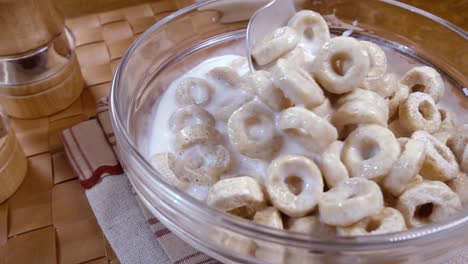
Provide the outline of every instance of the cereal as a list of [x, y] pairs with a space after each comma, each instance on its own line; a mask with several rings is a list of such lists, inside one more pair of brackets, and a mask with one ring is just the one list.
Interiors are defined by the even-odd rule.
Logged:
[[319, 201], [319, 207], [320, 219], [323, 223], [334, 226], [347, 226], [357, 222], [364, 218], [378, 213], [383, 207], [383, 196], [379, 187], [375, 182], [356, 177], [342, 181], [328, 191], [324, 193]]
[[[255, 251], [255, 256], [266, 261], [270, 263], [282, 263], [285, 255], [285, 248], [279, 245], [275, 245], [271, 243], [256, 241], [257, 247]], [[269, 207], [257, 212], [256, 213], [253, 218], [253, 222], [270, 227], [279, 229], [283, 229], [283, 224], [281, 216], [279, 211], [274, 207]]]
[[462, 209], [459, 197], [445, 184], [439, 181], [425, 181], [408, 188], [399, 198], [396, 208], [402, 213], [405, 218], [407, 225], [411, 227], [418, 227], [430, 223], [440, 222], [457, 213]]
[[322, 154], [322, 158], [320, 166], [326, 183], [329, 188], [333, 187], [339, 183], [340, 181], [348, 179], [349, 175], [347, 170], [344, 164], [342, 163], [341, 158], [342, 151], [344, 144], [342, 141], [336, 141], [331, 144], [328, 147]]
[[377, 45], [371, 42], [367, 41], [360, 41], [368, 55], [370, 62], [370, 66], [366, 78], [364, 82], [381, 78], [383, 77], [387, 70], [387, 59], [385, 54], [383, 50]]
[[186, 181], [179, 179], [174, 173], [175, 156], [171, 153], [158, 153], [151, 158], [150, 163], [161, 175], [164, 178], [171, 184], [180, 189], [183, 190], [187, 189], [188, 185]]
[[224, 103], [223, 101], [221, 105], [214, 114], [215, 117], [220, 120], [227, 122], [232, 113], [253, 99], [253, 96], [248, 94], [242, 94], [235, 98], [228, 98]]
[[456, 193], [457, 193], [463, 205], [464, 205], [468, 204], [468, 175], [464, 173], [460, 173], [457, 178], [454, 179], [447, 182], [447, 185]]
[[440, 113], [437, 108], [433, 99], [428, 95], [424, 93], [418, 92], [410, 94], [404, 102], [400, 104], [399, 111], [399, 115], [400, 125], [407, 131], [411, 133], [418, 130], [424, 130], [430, 133], [434, 132], [438, 130], [441, 124], [441, 117]]
[[189, 147], [195, 144], [208, 143], [219, 143], [221, 140], [221, 136], [219, 132], [212, 126], [205, 124], [196, 124], [190, 125], [185, 127], [176, 133], [176, 148], [180, 150], [180, 149], [184, 149]]
[[174, 167], [174, 171], [175, 173], [188, 181], [206, 185], [210, 185], [216, 182], [221, 174], [228, 170], [231, 164], [231, 160], [230, 155], [226, 148], [221, 145], [212, 145], [198, 144], [182, 152], [176, 159]]
[[307, 158], [302, 156], [284, 155], [272, 161], [267, 170], [268, 177], [266, 183], [266, 188], [274, 206], [287, 215], [294, 217], [299, 217], [304, 216], [311, 212], [316, 206], [320, 198], [323, 191], [323, 182], [321, 172], [313, 161]]
[[257, 94], [262, 101], [269, 106], [272, 110], [276, 111], [280, 111], [286, 107], [288, 103], [282, 91], [277, 87], [273, 83], [271, 73], [265, 71], [259, 70], [261, 71], [256, 71], [245, 76], [243, 81], [245, 86], [250, 90]]
[[189, 105], [193, 104], [200, 105], [206, 105], [210, 101], [213, 91], [213, 87], [206, 80], [198, 78], [192, 77], [188, 77], [180, 82], [178, 86], [177, 85], [176, 96], [177, 102], [182, 105]]
[[275, 132], [273, 117], [271, 112], [256, 102], [253, 101], [246, 104], [234, 112], [228, 120], [228, 132], [230, 141], [234, 148], [242, 154], [252, 158], [264, 159], [268, 159], [274, 156], [281, 146], [282, 138]]
[[400, 105], [403, 102], [408, 98], [409, 94], [409, 90], [408, 86], [402, 85], [398, 85], [398, 87], [395, 92], [389, 99], [389, 118], [392, 118], [394, 115], [398, 113]]
[[430, 67], [426, 66], [422, 66], [418, 67], [415, 67], [408, 71], [403, 77], [400, 83], [409, 87], [411, 92], [422, 92], [427, 94], [431, 96], [436, 103], [440, 101], [440, 99], [443, 95], [445, 90], [443, 81], [439, 73], [434, 69]]
[[382, 187], [393, 195], [398, 196], [403, 192], [407, 185], [420, 171], [423, 165], [426, 153], [425, 152], [425, 147], [424, 143], [416, 140], [410, 139], [405, 143], [401, 145], [402, 152], [399, 158], [393, 165], [390, 171], [386, 177], [382, 181]]
[[360, 83], [364, 80], [368, 73], [370, 64], [368, 53], [361, 43], [353, 38], [347, 37], [334, 37], [323, 45], [314, 61], [314, 76], [323, 87], [325, 89], [330, 93], [341, 94], [348, 92], [358, 87]]
[[452, 133], [456, 133], [459, 129], [460, 125], [458, 120], [456, 116], [452, 112], [448, 110], [443, 108], [438, 108], [439, 112], [441, 116], [441, 124], [439, 130], [439, 131], [443, 131]]
[[223, 85], [227, 86], [231, 88], [235, 88], [240, 85], [241, 79], [241, 78], [237, 72], [237, 71], [229, 67], [217, 67], [213, 69], [208, 73], [210, 77], [211, 77], [215, 80], [222, 85]]
[[262, 40], [255, 44], [252, 50], [252, 56], [255, 60], [255, 62], [261, 66], [272, 62], [294, 48], [297, 44], [299, 38], [297, 32], [293, 29], [289, 27], [282, 27], [275, 30], [271, 33], [266, 36]]
[[172, 114], [169, 120], [169, 124], [172, 131], [179, 131], [186, 127], [190, 125], [197, 124], [205, 124], [214, 127], [216, 122], [215, 118], [206, 110], [196, 105], [189, 105], [181, 108]]
[[281, 89], [286, 97], [293, 103], [296, 105], [302, 105], [309, 109], [320, 105], [325, 99], [323, 92], [321, 89], [311, 76], [301, 68], [295, 68], [283, 59], [279, 59], [273, 70], [272, 76], [275, 85]]
[[381, 211], [374, 215], [365, 218], [354, 224], [350, 226], [340, 227], [337, 228], [337, 234], [340, 236], [351, 236], [372, 235], [383, 234], [402, 231], [406, 230], [405, 220], [401, 213], [397, 210], [390, 207], [384, 207]]
[[412, 139], [425, 143], [426, 155], [424, 161], [423, 166], [420, 173], [424, 178], [431, 180], [435, 180], [446, 181], [454, 178], [458, 175], [459, 168], [454, 155], [448, 147], [441, 142], [436, 138], [425, 131], [417, 131], [412, 135]]
[[257, 211], [266, 207], [265, 195], [263, 193], [261, 185], [253, 178], [249, 176], [242, 176], [240, 177], [232, 178], [220, 180], [210, 188], [206, 201], [209, 206], [226, 212], [233, 212], [237, 213], [241, 212], [243, 217], [252, 217]]
[[383, 127], [375, 125], [365, 125], [359, 127], [350, 134], [345, 140], [342, 155], [343, 162], [348, 170], [351, 177], [361, 177], [377, 181], [381, 180], [390, 170], [400, 154], [400, 147], [396, 139], [391, 131]]
[[338, 135], [335, 127], [334, 127], [326, 120], [320, 117], [313, 112], [300, 107], [292, 107], [282, 111], [278, 124], [279, 129], [290, 135], [292, 139], [296, 140], [306, 148], [312, 151], [320, 153], [330, 144], [337, 139]]
[[380, 96], [384, 98], [388, 98], [395, 93], [398, 88], [399, 90], [399, 86], [395, 75], [393, 74], [387, 74], [382, 77], [374, 79], [370, 79], [366, 78], [362, 85], [362, 88], [373, 91], [380, 95]]
[[310, 10], [303, 10], [296, 13], [288, 22], [288, 26], [296, 30], [299, 36], [300, 41], [307, 42], [307, 45], [313, 48], [312, 52], [317, 50], [326, 42], [330, 39], [330, 35], [328, 26], [326, 22], [322, 16], [318, 13]]

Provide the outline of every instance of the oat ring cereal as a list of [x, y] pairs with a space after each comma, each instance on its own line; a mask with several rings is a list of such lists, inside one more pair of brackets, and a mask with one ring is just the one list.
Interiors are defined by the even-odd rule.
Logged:
[[344, 143], [341, 141], [335, 141], [327, 147], [327, 148], [322, 154], [322, 158], [320, 166], [325, 180], [328, 187], [332, 187], [336, 185], [341, 181], [345, 180], [349, 178], [349, 174], [346, 167], [341, 160], [341, 156]]
[[400, 125], [409, 132], [411, 133], [418, 130], [424, 130], [430, 132], [434, 132], [438, 130], [441, 124], [441, 115], [437, 108], [433, 99], [427, 94], [419, 92], [411, 93], [408, 98], [400, 105], [399, 110], [399, 115]]
[[312, 211], [316, 206], [321, 197], [323, 190], [323, 182], [321, 173], [319, 169], [313, 161], [303, 156], [284, 155], [272, 161], [267, 170], [267, 175], [266, 188], [273, 204], [282, 212], [289, 216], [296, 217], [304, 216]]
[[200, 105], [205, 105], [209, 103], [211, 99], [212, 94], [214, 90], [211, 84], [207, 81], [203, 79], [194, 77], [187, 77], [180, 82], [177, 87], [176, 94], [176, 98], [177, 102], [181, 105], [189, 105], [193, 104]]
[[313, 71], [314, 76], [324, 89], [331, 93], [338, 94], [342, 94], [350, 91], [358, 87], [360, 83], [364, 80], [369, 70], [369, 56], [361, 43], [353, 38], [347, 37], [337, 37], [333, 38], [323, 45], [314, 62]]
[[289, 51], [296, 47], [299, 38], [297, 32], [293, 29], [287, 26], [279, 28], [268, 34], [266, 37], [253, 47], [252, 52], [252, 56], [257, 64], [261, 66], [269, 63], [280, 57]]
[[259, 210], [266, 207], [265, 196], [259, 183], [253, 178], [249, 176], [240, 176], [240, 177], [225, 179], [219, 181], [210, 188], [207, 198], [207, 204], [212, 207], [223, 211], [241, 215], [242, 216], [252, 216]]
[[178, 131], [190, 125], [197, 124], [205, 124], [211, 126], [215, 126], [215, 119], [209, 112], [202, 108], [196, 105], [189, 105], [179, 109], [171, 115], [171, 117], [169, 120], [169, 125], [172, 131]]
[[320, 153], [330, 144], [336, 140], [338, 136], [336, 129], [327, 120], [320, 117], [313, 112], [300, 107], [291, 107], [281, 112], [278, 127], [308, 149]]
[[343, 163], [346, 165], [351, 177], [361, 177], [377, 181], [381, 180], [390, 170], [400, 154], [400, 148], [399, 144], [391, 131], [386, 128], [376, 125], [362, 125], [355, 130], [345, 139], [342, 157]]
[[348, 226], [364, 218], [378, 213], [383, 207], [383, 196], [379, 187], [375, 182], [361, 178], [351, 178], [340, 182], [335, 186], [323, 194], [321, 199], [319, 202], [319, 213], [321, 221], [329, 225], [338, 226]]
[[419, 173], [421, 169], [426, 155], [425, 146], [422, 142], [411, 139], [409, 139], [406, 143], [400, 144], [402, 151], [400, 156], [396, 162], [393, 165], [390, 171], [386, 177], [382, 181], [382, 187], [393, 195], [398, 196], [403, 192], [407, 185], [411, 180], [414, 177]]
[[175, 159], [174, 171], [180, 178], [189, 182], [195, 182], [199, 184], [206, 185], [214, 184], [224, 172], [228, 170], [231, 165], [231, 158], [227, 149], [221, 145], [202, 144], [198, 144], [184, 151]]
[[174, 172], [175, 159], [175, 155], [171, 153], [159, 153], [154, 155], [150, 161], [151, 165], [170, 183], [179, 189], [184, 190], [188, 188], [189, 182], [178, 178]]
[[273, 70], [273, 80], [275, 85], [280, 88], [288, 99], [297, 106], [301, 105], [307, 108], [312, 108], [320, 105], [325, 99], [323, 91], [307, 72], [300, 68], [295, 68], [284, 59], [279, 59]]
[[281, 109], [285, 108], [288, 103], [282, 91], [277, 87], [273, 83], [271, 73], [266, 71], [260, 70], [246, 75], [243, 80], [244, 85], [250, 90], [257, 94], [262, 101], [269, 106], [272, 110], [277, 111], [281, 111]]
[[406, 73], [403, 77], [400, 83], [409, 87], [412, 92], [422, 92], [427, 94], [431, 96], [436, 103], [438, 103], [443, 95], [445, 90], [443, 81], [439, 73], [434, 69], [430, 67], [426, 66], [421, 66], [419, 67], [415, 67]]
[[406, 230], [405, 220], [401, 213], [397, 210], [393, 208], [389, 207], [384, 207], [381, 211], [374, 215], [367, 217], [352, 225], [343, 227], [338, 227], [337, 230], [338, 235], [343, 236], [355, 236], [366, 235], [383, 234], [402, 231]]
[[384, 76], [387, 70], [387, 58], [383, 50], [377, 45], [371, 42], [367, 41], [360, 41], [361, 45], [363, 45], [366, 51], [369, 56], [370, 64], [369, 71], [366, 77], [365, 81], [378, 79]]
[[236, 150], [245, 155], [252, 158], [263, 159], [271, 158], [277, 152], [281, 146], [282, 138], [276, 133], [273, 117], [271, 112], [257, 102], [251, 101], [236, 110], [231, 116], [228, 121], [228, 130], [229, 140]]
[[461, 203], [459, 197], [444, 183], [437, 181], [423, 181], [422, 183], [416, 184], [409, 188], [399, 197], [396, 208], [402, 213], [405, 218], [407, 225], [411, 227], [418, 227], [430, 223], [439, 222], [461, 210]]
[[432, 180], [436, 180], [445, 181], [453, 179], [457, 177], [459, 169], [459, 166], [454, 155], [447, 146], [426, 131], [416, 131], [411, 138], [424, 143], [425, 144], [426, 154], [424, 161], [423, 166], [420, 173], [424, 178]]
[[330, 39], [330, 35], [328, 26], [325, 20], [320, 14], [310, 10], [303, 10], [298, 12], [292, 17], [288, 23], [288, 26], [296, 30], [300, 36], [301, 40], [306, 42], [316, 50], [321, 47], [324, 43]]
[[230, 67], [217, 67], [208, 72], [209, 76], [213, 78], [216, 82], [222, 85], [224, 85], [231, 88], [235, 88], [239, 86], [241, 81], [241, 78], [237, 72], [237, 71]]
[[189, 147], [196, 144], [209, 143], [219, 143], [222, 137], [218, 130], [214, 127], [206, 124], [196, 124], [190, 125], [185, 127], [176, 133], [176, 149], [181, 150]]

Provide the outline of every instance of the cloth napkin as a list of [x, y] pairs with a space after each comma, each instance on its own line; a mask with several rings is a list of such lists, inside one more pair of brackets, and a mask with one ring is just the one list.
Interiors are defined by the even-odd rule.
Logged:
[[115, 149], [115, 139], [110, 120], [107, 98], [97, 102], [97, 118], [83, 122], [69, 129], [62, 131], [61, 138], [64, 144], [66, 154], [82, 185], [99, 224], [121, 262], [135, 264], [139, 263], [186, 264], [214, 264], [220, 262], [207, 256], [191, 247], [172, 233], [147, 211], [140, 203], [119, 163]]
[[[97, 102], [97, 118], [86, 121], [62, 132], [61, 136], [67, 156], [83, 187], [86, 191], [86, 195], [100, 225], [120, 261], [125, 264], [149, 263], [172, 264], [214, 264], [220, 262], [198, 251], [183, 241], [171, 232], [142, 206], [121, 166], [116, 155], [115, 139], [111, 124], [108, 106], [108, 98]], [[464, 252], [446, 263], [450, 264], [468, 264], [468, 252]]]

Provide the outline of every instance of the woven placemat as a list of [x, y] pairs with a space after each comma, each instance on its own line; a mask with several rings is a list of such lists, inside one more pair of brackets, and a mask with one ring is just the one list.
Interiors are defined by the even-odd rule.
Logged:
[[113, 75], [121, 57], [136, 37], [154, 23], [176, 10], [191, 3], [185, 0], [179, 1], [166, 0], [70, 19], [65, 22], [75, 37], [77, 57], [87, 86], [80, 98], [64, 111], [45, 118], [30, 120], [10, 119], [29, 161], [29, 170], [25, 180], [16, 193], [0, 206], [0, 264], [39, 263], [119, 263], [113, 251], [103, 234], [88, 203], [83, 188], [79, 183], [66, 158], [58, 133], [64, 129], [96, 115], [96, 101], [109, 93]]

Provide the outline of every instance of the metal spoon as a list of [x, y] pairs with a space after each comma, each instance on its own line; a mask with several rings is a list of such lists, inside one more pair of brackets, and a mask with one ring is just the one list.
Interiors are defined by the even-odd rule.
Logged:
[[259, 41], [267, 34], [282, 26], [286, 25], [288, 21], [296, 12], [293, 0], [274, 0], [269, 3], [263, 7], [259, 9], [254, 13], [249, 22], [247, 29], [246, 39], [248, 50], [248, 61], [251, 72], [255, 71], [255, 66], [253, 62], [251, 54], [252, 48], [255, 44]]

